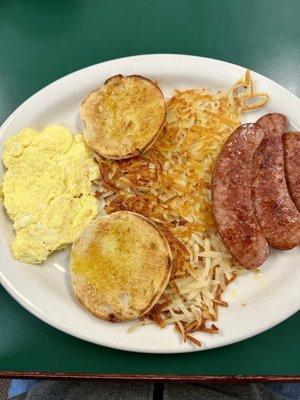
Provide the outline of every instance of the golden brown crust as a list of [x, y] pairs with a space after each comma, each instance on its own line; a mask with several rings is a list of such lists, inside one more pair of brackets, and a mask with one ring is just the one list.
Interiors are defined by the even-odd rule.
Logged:
[[149, 312], [157, 302], [162, 294], [169, 281], [172, 268], [172, 256], [170, 247], [168, 242], [164, 234], [163, 233], [155, 223], [151, 220], [142, 215], [133, 212], [129, 212], [134, 215], [135, 215], [140, 218], [145, 220], [145, 221], [153, 226], [158, 232], [161, 238], [165, 244], [168, 249], [169, 253], [166, 271], [165, 278], [162, 283], [161, 290], [156, 293], [153, 297], [148, 306], [143, 310], [142, 311], [141, 315], [143, 315]]
[[82, 102], [81, 107], [81, 117], [83, 124], [84, 137], [88, 145], [99, 154], [106, 158], [119, 159], [128, 158], [139, 155], [149, 149], [153, 144], [161, 132], [166, 118], [166, 107], [163, 94], [160, 88], [149, 79], [138, 75], [133, 75], [127, 76], [117, 75], [108, 79], [100, 89], [92, 90]]
[[71, 272], [73, 289], [78, 301], [94, 315], [99, 318], [114, 322], [119, 322], [136, 318], [143, 315], [149, 311], [159, 299], [168, 283], [171, 274], [172, 262], [170, 247], [164, 235], [154, 223], [145, 217], [135, 213], [120, 211], [107, 216], [97, 218], [73, 244], [71, 252]]

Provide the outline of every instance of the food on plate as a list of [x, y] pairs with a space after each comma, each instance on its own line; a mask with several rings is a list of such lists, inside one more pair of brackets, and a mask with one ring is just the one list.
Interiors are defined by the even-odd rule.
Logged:
[[[268, 101], [267, 93], [256, 93], [248, 70], [244, 77], [226, 91], [211, 92], [205, 89], [177, 91], [167, 103], [157, 85], [144, 77], [119, 75], [108, 79], [102, 87], [90, 93], [81, 104], [81, 116], [84, 126], [84, 135], [72, 135], [65, 127], [49, 126], [41, 133], [26, 128], [6, 142], [3, 157], [6, 168], [3, 184], [4, 205], [14, 224], [16, 235], [12, 248], [15, 257], [25, 262], [40, 263], [51, 253], [72, 243], [70, 267], [74, 294], [87, 310], [99, 318], [114, 322], [130, 320], [140, 317], [140, 321], [130, 329], [153, 322], [162, 328], [173, 324], [183, 338], [201, 347], [201, 342], [193, 336], [194, 332], [217, 333], [218, 309], [229, 305], [221, 298], [227, 286], [246, 268], [254, 268], [262, 264], [267, 255], [268, 245], [255, 220], [251, 206], [251, 161], [255, 148], [260, 148], [265, 129], [258, 124], [248, 124], [240, 126], [243, 112], [261, 107]], [[212, 182], [212, 178], [216, 160], [222, 146]], [[224, 241], [219, 238], [218, 228]]]
[[99, 217], [90, 224], [73, 244], [71, 252], [71, 273], [74, 292], [81, 304], [97, 317], [114, 322], [129, 320], [142, 316], [150, 310], [161, 296], [169, 280], [172, 264], [171, 252], [168, 242], [162, 233], [153, 222], [143, 216], [133, 213], [121, 211], [106, 216]]
[[91, 92], [83, 101], [81, 105], [81, 117], [83, 124], [84, 137], [86, 142], [91, 148], [104, 157], [115, 159], [120, 159], [132, 157], [140, 154], [144, 152], [152, 146], [155, 140], [161, 132], [166, 116], [166, 108], [163, 94], [160, 89], [155, 83], [148, 79], [137, 75], [127, 76], [117, 75], [107, 80], [102, 87]]
[[285, 164], [285, 170], [288, 189], [291, 196], [298, 210], [300, 211], [300, 132], [288, 132], [283, 135], [284, 158]]
[[244, 77], [237, 82], [231, 89], [232, 95], [242, 111], [249, 111], [260, 108], [267, 104], [269, 100], [269, 97], [267, 93], [257, 92], [254, 90], [254, 86], [250, 70], [247, 70]]
[[24, 129], [6, 141], [3, 154], [3, 163], [7, 169], [4, 176], [2, 189], [4, 197], [4, 205], [9, 216], [13, 221], [16, 236], [12, 244], [12, 249], [14, 257], [22, 261], [30, 263], [41, 263], [54, 251], [65, 247], [73, 241], [98, 213], [98, 201], [92, 193], [92, 181], [99, 177], [99, 171], [90, 150], [85, 144], [82, 135], [73, 135], [63, 126], [52, 125], [45, 128], [41, 133], [29, 128]]
[[256, 124], [245, 124], [238, 127], [230, 136], [223, 146], [221, 151], [218, 156], [215, 166], [212, 183], [212, 202], [214, 215], [218, 231], [225, 245], [241, 266], [251, 269], [259, 267], [266, 259], [268, 255], [268, 244], [260, 229], [254, 214], [251, 196], [251, 171], [253, 155], [264, 135], [264, 129]]
[[286, 117], [280, 114], [266, 114], [258, 120], [257, 124], [265, 129], [265, 135], [260, 144], [253, 157], [252, 176], [253, 182], [252, 186], [253, 202], [255, 214], [262, 231], [268, 242], [272, 247], [283, 250], [291, 249], [300, 243], [300, 214], [290, 196], [286, 183], [284, 169], [283, 136], [287, 123]]
[[[267, 114], [259, 119], [256, 124], [245, 124], [236, 129], [224, 145], [218, 157], [213, 177], [212, 192], [214, 214], [219, 233], [229, 251], [241, 265], [247, 268], [255, 268], [261, 265], [267, 257], [268, 251], [268, 242], [274, 247], [280, 249], [290, 249], [298, 245], [300, 241], [300, 215], [290, 197], [286, 184], [284, 171], [285, 167], [290, 192], [297, 198], [297, 193], [300, 193], [299, 168], [300, 142], [297, 133], [291, 132], [283, 135], [287, 122], [286, 117], [280, 114]], [[285, 159], [284, 161], [283, 143], [285, 147]]]
[[247, 72], [245, 77], [227, 91], [215, 93], [202, 89], [179, 91], [167, 102], [167, 118], [162, 134], [148, 151], [138, 157], [117, 161], [98, 156], [101, 175], [96, 193], [108, 214], [121, 210], [133, 211], [142, 214], [157, 223], [169, 241], [173, 256], [173, 266], [169, 284], [157, 303], [152, 309], [133, 329], [141, 325], [154, 322], [161, 327], [173, 324], [185, 340], [189, 340], [199, 346], [201, 342], [191, 334], [198, 331], [217, 333], [218, 306], [228, 306], [221, 297], [228, 284], [244, 271], [226, 249], [218, 235], [213, 216], [211, 200], [211, 180], [216, 158], [224, 143], [233, 131], [240, 125], [243, 111], [248, 109], [250, 100], [256, 100], [255, 107], [259, 107], [265, 103], [267, 95], [261, 94], [257, 97], [250, 74]]

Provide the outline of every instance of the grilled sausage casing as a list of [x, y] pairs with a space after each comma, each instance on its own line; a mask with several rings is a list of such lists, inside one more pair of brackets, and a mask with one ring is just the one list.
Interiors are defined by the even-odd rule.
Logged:
[[257, 125], [264, 128], [266, 133], [254, 155], [253, 159], [252, 178], [252, 191], [255, 214], [262, 231], [269, 244], [275, 248], [283, 250], [288, 250], [298, 245], [300, 241], [300, 214], [290, 196], [288, 190], [285, 178], [284, 167], [284, 161], [282, 137], [287, 123], [286, 117], [280, 114], [268, 114], [257, 120]]
[[268, 255], [268, 245], [266, 240], [262, 233], [254, 215], [251, 197], [251, 170], [253, 154], [264, 136], [264, 129], [255, 124], [244, 124], [239, 127], [233, 132], [224, 145], [217, 159], [213, 176], [212, 187], [212, 194], [213, 210], [216, 223], [219, 233], [225, 245], [229, 251], [240, 264], [247, 269], [256, 268], [264, 262]]
[[300, 211], [300, 132], [288, 132], [283, 135], [284, 157], [285, 171], [288, 189], [291, 196], [298, 210]]

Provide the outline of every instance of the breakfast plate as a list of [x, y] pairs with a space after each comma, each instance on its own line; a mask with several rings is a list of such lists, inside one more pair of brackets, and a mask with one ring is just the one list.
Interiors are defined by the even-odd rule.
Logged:
[[[79, 306], [72, 293], [69, 269], [69, 257], [70, 249], [53, 253], [42, 265], [32, 265], [21, 262], [12, 257], [11, 245], [14, 235], [13, 228], [1, 203], [0, 218], [0, 275], [1, 283], [10, 294], [25, 308], [37, 317], [52, 326], [66, 333], [93, 343], [123, 350], [154, 353], [177, 353], [195, 351], [199, 349], [189, 342], [183, 343], [182, 338], [174, 333], [174, 327], [160, 329], [150, 324], [128, 333], [131, 322], [117, 324], [99, 320]], [[35, 94], [18, 108], [1, 127], [0, 150], [2, 155], [4, 142], [25, 127], [31, 127], [41, 132], [46, 125], [57, 124], [66, 126], [73, 132], [82, 132], [82, 127], [79, 112], [81, 102], [88, 92], [101, 85], [109, 77], [120, 74], [145, 76], [158, 83], [166, 98], [170, 97], [176, 89], [182, 89], [203, 87], [212, 90], [226, 89], [240, 79], [245, 72], [245, 68], [225, 62], [200, 57], [180, 55], [144, 55], [109, 61], [80, 70], [58, 80]], [[283, 252], [271, 249], [270, 256], [258, 272], [248, 271], [233, 281], [227, 288], [222, 299], [229, 303], [229, 307], [220, 309], [218, 321], [219, 333], [213, 335], [202, 331], [199, 335], [202, 344], [201, 350], [223, 346], [243, 340], [273, 327], [299, 310], [300, 306], [300, 269], [300, 252], [299, 247]], [[280, 112], [288, 117], [292, 130], [300, 129], [300, 100], [281, 86], [267, 78], [253, 72], [252, 75], [257, 91], [269, 93], [270, 101], [263, 109], [253, 110], [243, 116], [243, 122], [253, 122], [262, 115], [271, 112]], [[4, 171], [1, 165], [0, 177], [1, 181]]]

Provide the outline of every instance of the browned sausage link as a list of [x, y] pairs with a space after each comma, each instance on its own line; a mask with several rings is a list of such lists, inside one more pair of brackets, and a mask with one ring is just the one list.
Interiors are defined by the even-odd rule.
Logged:
[[283, 148], [282, 137], [287, 123], [286, 117], [280, 114], [268, 114], [257, 120], [257, 125], [266, 128], [266, 135], [260, 144], [253, 157], [252, 184], [253, 203], [256, 217], [263, 233], [270, 245], [275, 248], [285, 250], [290, 249], [298, 245], [300, 240], [300, 215], [289, 194], [285, 178], [284, 169]]
[[253, 212], [251, 196], [251, 166], [253, 155], [264, 135], [264, 130], [255, 124], [244, 124], [239, 127], [233, 132], [224, 145], [217, 159], [213, 176], [212, 189], [212, 198], [214, 215], [217, 227], [224, 244], [237, 261], [244, 267], [249, 269], [258, 267], [266, 260], [268, 253], [268, 245], [266, 240], [262, 234]]
[[283, 139], [285, 171], [288, 189], [291, 196], [298, 210], [300, 211], [300, 132], [289, 132], [283, 135]]

